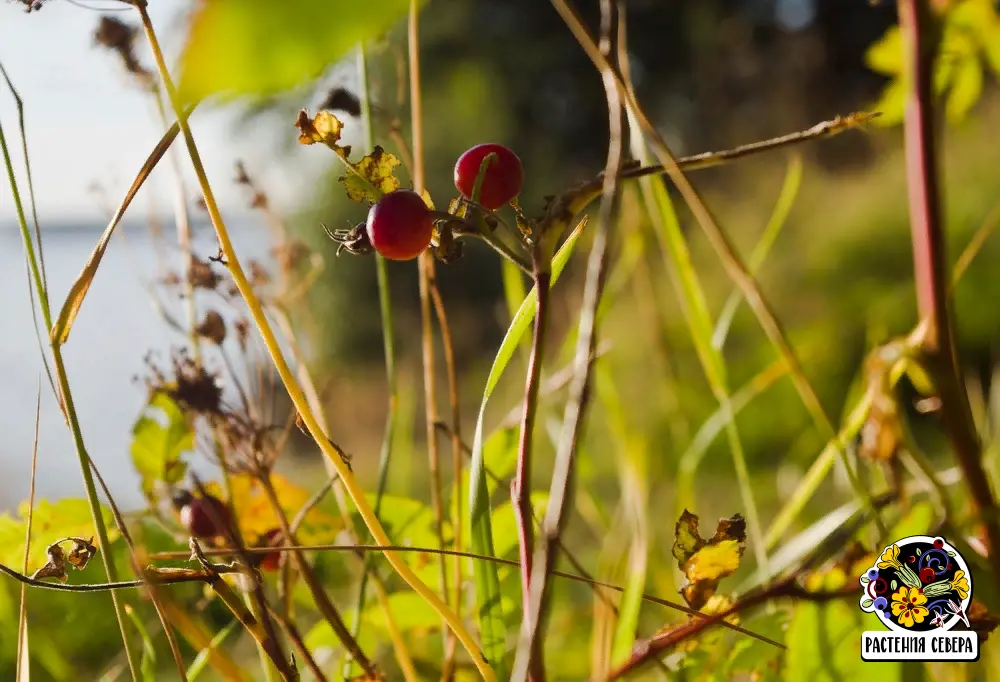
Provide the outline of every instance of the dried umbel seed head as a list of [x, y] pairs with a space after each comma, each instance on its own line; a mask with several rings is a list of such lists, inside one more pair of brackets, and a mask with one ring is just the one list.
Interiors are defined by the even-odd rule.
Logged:
[[216, 345], [221, 345], [225, 339], [226, 335], [226, 326], [223, 317], [217, 311], [211, 310], [206, 313], [203, 321], [196, 326], [195, 331], [199, 336], [207, 339]]
[[310, 250], [302, 241], [296, 240], [291, 240], [273, 248], [272, 252], [276, 261], [281, 269], [286, 272], [295, 269], [299, 264], [310, 256]]
[[215, 273], [210, 262], [200, 260], [196, 256], [192, 255], [190, 260], [188, 274], [188, 279], [192, 287], [210, 290], [215, 290], [222, 278]]
[[151, 380], [146, 381], [151, 392], [164, 391], [183, 408], [197, 414], [218, 415], [222, 413], [222, 389], [218, 384], [216, 375], [210, 373], [181, 351], [172, 358], [174, 377], [166, 378], [163, 373], [150, 363], [153, 375]]
[[270, 283], [271, 279], [270, 273], [267, 270], [262, 264], [255, 260], [250, 260], [248, 263], [248, 267], [250, 274], [250, 281], [253, 286], [264, 286]]

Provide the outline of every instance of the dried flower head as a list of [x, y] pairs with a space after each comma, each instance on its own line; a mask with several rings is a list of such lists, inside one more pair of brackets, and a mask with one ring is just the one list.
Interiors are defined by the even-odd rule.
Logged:
[[200, 336], [207, 339], [216, 345], [221, 345], [226, 337], [226, 327], [225, 322], [221, 314], [214, 310], [210, 310], [206, 314], [204, 318], [195, 328], [196, 333]]
[[192, 254], [190, 260], [188, 271], [188, 279], [192, 287], [210, 290], [215, 290], [221, 280], [221, 276], [214, 272], [211, 262], [207, 261], [202, 261]]

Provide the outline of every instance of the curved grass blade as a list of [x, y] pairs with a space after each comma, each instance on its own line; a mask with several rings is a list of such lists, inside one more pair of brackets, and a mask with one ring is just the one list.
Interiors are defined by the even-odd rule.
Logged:
[[[784, 182], [774, 209], [766, 227], [751, 254], [748, 264], [748, 268], [751, 274], [755, 274], [763, 263], [785, 224], [800, 188], [803, 171], [802, 155], [794, 154], [790, 158]], [[724, 345], [733, 320], [740, 304], [744, 299], [743, 293], [739, 288], [735, 288], [726, 301], [717, 321], [711, 344], [717, 349], [721, 349]]]
[[[92, 282], [115, 229], [121, 220], [132, 201], [152, 171], [169, 148], [179, 132], [179, 125], [176, 121], [166, 132], [147, 158], [100, 239], [83, 270], [73, 284], [54, 325], [50, 332], [50, 340], [57, 345], [64, 345], [68, 339], [69, 332]], [[186, 118], [193, 110], [192, 106], [183, 113]]]
[[[484, 458], [484, 419], [489, 398], [531, 324], [537, 310], [537, 292], [533, 288], [523, 301], [515, 314], [493, 362], [487, 381], [476, 423], [470, 472], [469, 507], [472, 552], [495, 557]], [[507, 676], [503, 659], [506, 652], [506, 641], [497, 564], [475, 561], [473, 565], [481, 633], [481, 644], [485, 657], [496, 670], [499, 679]], [[587, 222], [586, 216], [580, 222], [556, 254], [552, 262], [552, 284], [556, 282], [564, 269]]]

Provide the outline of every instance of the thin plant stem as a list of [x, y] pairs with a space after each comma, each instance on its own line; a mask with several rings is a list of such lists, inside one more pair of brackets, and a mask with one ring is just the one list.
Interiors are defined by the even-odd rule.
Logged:
[[[98, 540], [102, 560], [109, 583], [117, 581], [118, 573], [110, 553], [111, 549], [105, 522], [90, 469], [90, 458], [86, 450], [71, 393], [60, 343], [52, 343], [51, 350], [60, 402], [67, 424], [72, 432], [74, 444], [82, 474], [88, 503]], [[41, 306], [47, 330], [52, 328], [51, 316], [44, 284], [27, 224], [5, 136], [0, 125], [0, 143], [17, 212], [24, 248]], [[137, 670], [134, 661], [134, 656], [127, 632], [125, 614], [117, 595], [112, 592], [112, 600], [118, 625], [121, 633], [125, 655], [132, 679], [138, 682]]]
[[[452, 511], [453, 546], [457, 551], [462, 549], [462, 496], [460, 492], [462, 486], [463, 458], [461, 435], [461, 414], [457, 372], [451, 330], [443, 300], [436, 282], [432, 282], [430, 292], [441, 335], [448, 385], [449, 402], [453, 427], [451, 431], [452, 455], [452, 463], [455, 492], [451, 501]], [[460, 617], [462, 612], [462, 560], [456, 556], [452, 566], [454, 610]], [[442, 679], [450, 679], [454, 665], [454, 659], [457, 643], [452, 636], [448, 638], [443, 666]], [[433, 427], [437, 428], [436, 420]]]
[[[739, 288], [771, 344], [789, 366], [792, 383], [811, 418], [828, 442], [836, 442], [836, 433], [830, 420], [809, 381], [781, 326], [756, 282], [709, 210], [671, 154], [668, 145], [639, 105], [618, 72], [601, 53], [575, 10], [567, 0], [550, 0], [590, 59], [601, 71], [608, 70], [613, 75], [616, 87], [637, 120], [642, 130], [653, 142], [653, 148], [665, 171], [682, 195], [729, 277]], [[879, 511], [859, 479], [846, 450], [838, 445], [836, 452], [857, 498], [866, 504], [880, 533], [887, 533]], [[839, 120], [824, 134], [833, 134], [856, 126], [854, 117]], [[866, 122], [872, 115], [861, 115]]]
[[[292, 557], [298, 571], [310, 592], [315, 606], [352, 657], [368, 676], [377, 677], [376, 667], [365, 654], [325, 592], [317, 577], [305, 557], [303, 551], [293, 550]], [[258, 477], [271, 506], [277, 518], [282, 532], [288, 544], [295, 547], [298, 543], [287, 516], [280, 503], [269, 473], [265, 472]]]
[[[438, 434], [435, 424], [438, 420], [435, 361], [430, 291], [435, 277], [435, 264], [432, 254], [426, 250], [418, 258], [419, 293], [421, 317], [421, 348], [423, 368], [425, 411], [425, 430], [428, 452], [428, 465], [431, 489], [431, 500], [435, 521], [435, 529], [439, 546], [444, 547], [443, 529], [444, 517]], [[422, 107], [419, 50], [419, 10], [417, 0], [411, 0], [407, 24], [408, 58], [413, 164], [413, 179], [414, 191], [420, 194], [425, 191]], [[447, 600], [448, 588], [447, 563], [442, 555], [439, 565], [440, 592]], [[448, 637], [446, 627], [442, 632], [442, 642], [446, 644]]]
[[[387, 547], [391, 542], [365, 498], [364, 492], [332, 443], [323, 431], [285, 359], [265, 313], [242, 268], [221, 215], [189, 125], [185, 117], [181, 114], [179, 122], [209, 215], [235, 284], [247, 306], [286, 389], [305, 426], [325, 456], [335, 467], [343, 484], [376, 542]], [[400, 577], [435, 610], [455, 633], [481, 675], [489, 682], [495, 681], [495, 674], [479, 649], [478, 645], [463, 623], [449, 608], [414, 572], [396, 552], [384, 551], [384, 556]], [[175, 113], [184, 113], [145, 5], [136, 5], [160, 75]]]
[[[541, 539], [533, 560], [528, 598], [523, 605], [524, 612], [511, 680], [520, 682], [544, 672], [540, 649], [549, 590], [549, 577], [553, 568], [556, 551], [565, 523], [566, 511], [570, 504], [575, 468], [575, 456], [582, 430], [589, 401], [592, 358], [598, 336], [598, 311], [607, 277], [608, 256], [611, 248], [611, 225], [619, 203], [620, 193], [617, 178], [623, 161], [624, 147], [624, 105], [613, 80], [614, 72], [606, 60], [606, 68], [601, 68], [601, 77], [605, 87], [609, 117], [609, 143], [598, 220], [588, 261], [583, 297], [580, 309], [574, 365], [574, 374], [556, 447], [556, 455]], [[601, 54], [617, 55], [618, 24], [615, 16], [624, 9], [622, 3], [614, 0], [601, 0]]]
[[298, 629], [293, 622], [268, 605], [268, 608], [271, 616], [277, 622], [293, 645], [302, 657], [310, 671], [315, 678], [316, 682], [326, 682], [327, 678], [315, 660], [305, 643]]
[[[29, 557], [32, 535], [33, 517], [35, 498], [38, 446], [40, 426], [40, 404], [41, 386], [39, 385], [36, 391], [35, 423], [30, 476], [27, 517], [26, 522], [23, 572], [27, 574], [29, 567]], [[20, 597], [16, 669], [16, 682], [28, 679], [27, 671], [22, 679], [22, 667], [24, 652], [23, 648], [27, 641], [27, 586], [22, 583]]]
[[[539, 389], [548, 321], [551, 277], [547, 261], [536, 244], [533, 277], [537, 294], [537, 306], [526, 378], [515, 476], [511, 485], [511, 501], [518, 535], [521, 579], [522, 607], [525, 619], [524, 627], [528, 627], [529, 607], [531, 594], [530, 587], [534, 546], [534, 532], [530, 497], [533, 431], [538, 408]], [[540, 658], [540, 652], [536, 652], [531, 675], [533, 679], [544, 680], [544, 672]]]
[[[327, 426], [322, 410], [321, 402], [290, 320], [288, 307], [289, 296], [282, 293], [276, 297], [279, 301], [272, 302], [271, 312], [287, 341], [307, 403], [313, 411], [322, 430], [327, 432]], [[300, 509], [291, 526], [294, 533], [306, 513], [331, 489], [347, 531], [352, 540], [357, 540], [359, 535], [353, 519], [349, 513], [343, 493], [343, 485], [333, 464], [324, 456], [323, 462], [330, 476], [326, 485]], [[269, 224], [280, 243], [287, 239], [287, 232], [282, 220], [269, 208], [269, 203], [265, 200], [263, 205], [256, 206], [264, 210]], [[402, 638], [393, 638], [392, 643], [397, 661], [404, 672], [414, 667]], [[393, 620], [386, 592], [382, 589], [377, 589], [376, 596], [388, 622]], [[385, 467], [380, 464], [380, 476], [376, 494], [375, 516], [379, 514], [379, 502], [386, 483]], [[261, 189], [257, 187], [243, 169], [243, 181], [248, 184], [256, 197], [266, 197]], [[357, 640], [361, 607], [355, 613], [352, 635]], [[382, 588], [381, 579], [375, 574], [371, 579], [377, 588]], [[372, 557], [357, 552], [358, 558], [371, 564]], [[285, 274], [282, 270], [282, 292], [287, 286]], [[362, 585], [368, 581], [368, 573], [362, 572]], [[416, 682], [416, 677], [406, 677], [408, 682]], [[359, 594], [364, 591], [359, 585]], [[351, 673], [345, 670], [345, 677]]]
[[[376, 252], [375, 263], [386, 375], [388, 399], [386, 419], [380, 451], [374, 508], [375, 516], [380, 515], [382, 501], [387, 484], [398, 412], [398, 386], [394, 344], [394, 329], [391, 300], [391, 293], [386, 260]], [[358, 67], [359, 97], [361, 105], [361, 118], [364, 124], [366, 149], [373, 148], [375, 139], [371, 108], [371, 94], [368, 74], [366, 50], [363, 42], [358, 48]], [[358, 587], [356, 604], [351, 631], [355, 639], [359, 636], [362, 623], [362, 617], [371, 565], [371, 557], [365, 555]], [[347, 676], [350, 670], [345, 667], [343, 674]], [[386, 607], [387, 617], [391, 615]]]
[[[195, 329], [197, 325], [197, 311], [194, 284], [190, 277], [191, 260], [192, 256], [190, 218], [180, 159], [181, 151], [175, 148], [168, 152], [170, 166], [175, 187], [174, 208], [177, 241], [182, 262], [181, 269], [185, 285], [184, 295], [189, 339], [195, 362], [201, 363], [201, 340]], [[152, 93], [160, 123], [164, 129], [169, 128], [170, 124], [159, 87], [155, 87]]]
[[904, 131], [917, 302], [920, 319], [928, 324], [921, 348], [927, 367], [935, 377], [941, 401], [941, 418], [970, 490], [972, 505], [985, 531], [988, 557], [996, 582], [1000, 586], [1000, 517], [981, 458], [981, 446], [975, 426], [967, 393], [961, 379], [949, 293], [949, 282], [945, 265], [945, 230], [942, 217], [933, 102], [933, 68], [939, 41], [939, 22], [927, 0], [898, 0], [897, 6], [904, 47], [904, 62], [911, 83], [905, 108]]

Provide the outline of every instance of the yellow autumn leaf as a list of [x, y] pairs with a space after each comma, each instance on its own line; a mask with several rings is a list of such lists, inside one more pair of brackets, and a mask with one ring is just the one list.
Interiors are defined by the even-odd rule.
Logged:
[[349, 147], [340, 147], [339, 142], [341, 133], [343, 129], [343, 123], [332, 113], [325, 111], [318, 112], [311, 120], [306, 110], [301, 110], [295, 124], [299, 131], [299, 142], [306, 145], [318, 143], [325, 145], [339, 154], [343, 153], [345, 157], [349, 151]]
[[735, 572], [739, 567], [742, 551], [739, 543], [734, 540], [726, 540], [716, 545], [707, 545], [692, 556], [687, 563], [685, 571], [689, 581], [716, 581]]
[[715, 594], [719, 581], [737, 571], [746, 543], [746, 522], [740, 514], [719, 520], [715, 534], [708, 540], [701, 538], [698, 528], [699, 517], [685, 510], [676, 523], [673, 555], [687, 580], [680, 592], [692, 608], [701, 609]]
[[400, 183], [394, 175], [394, 169], [401, 164], [400, 160], [392, 154], [386, 151], [380, 146], [376, 145], [371, 153], [362, 158], [357, 164], [351, 164], [352, 172], [340, 177], [340, 181], [345, 187], [349, 198], [354, 201], [372, 204], [378, 201], [382, 196], [400, 187]]
[[[242, 535], [248, 543], [252, 543], [270, 531], [281, 527], [280, 521], [264, 489], [256, 478], [248, 474], [238, 474], [230, 476], [233, 498], [233, 505]], [[320, 544], [330, 542], [343, 527], [342, 520], [314, 507], [307, 514], [297, 533], [297, 539], [304, 544]], [[310, 492], [278, 474], [272, 473], [271, 478], [279, 503], [289, 521], [295, 517], [311, 496]], [[217, 497], [224, 498], [225, 494], [219, 483], [206, 484], [206, 490]]]
[[[67, 537], [94, 538], [96, 534], [88, 502], [84, 499], [64, 499], [53, 503], [46, 500], [36, 500], [32, 521], [32, 538], [28, 564], [29, 574], [47, 563], [46, 546]], [[0, 562], [8, 566], [20, 569], [23, 563], [25, 534], [28, 506], [26, 501], [19, 505], [16, 517], [8, 513], [0, 514]], [[109, 509], [101, 507], [109, 538], [113, 543], [119, 536]]]

